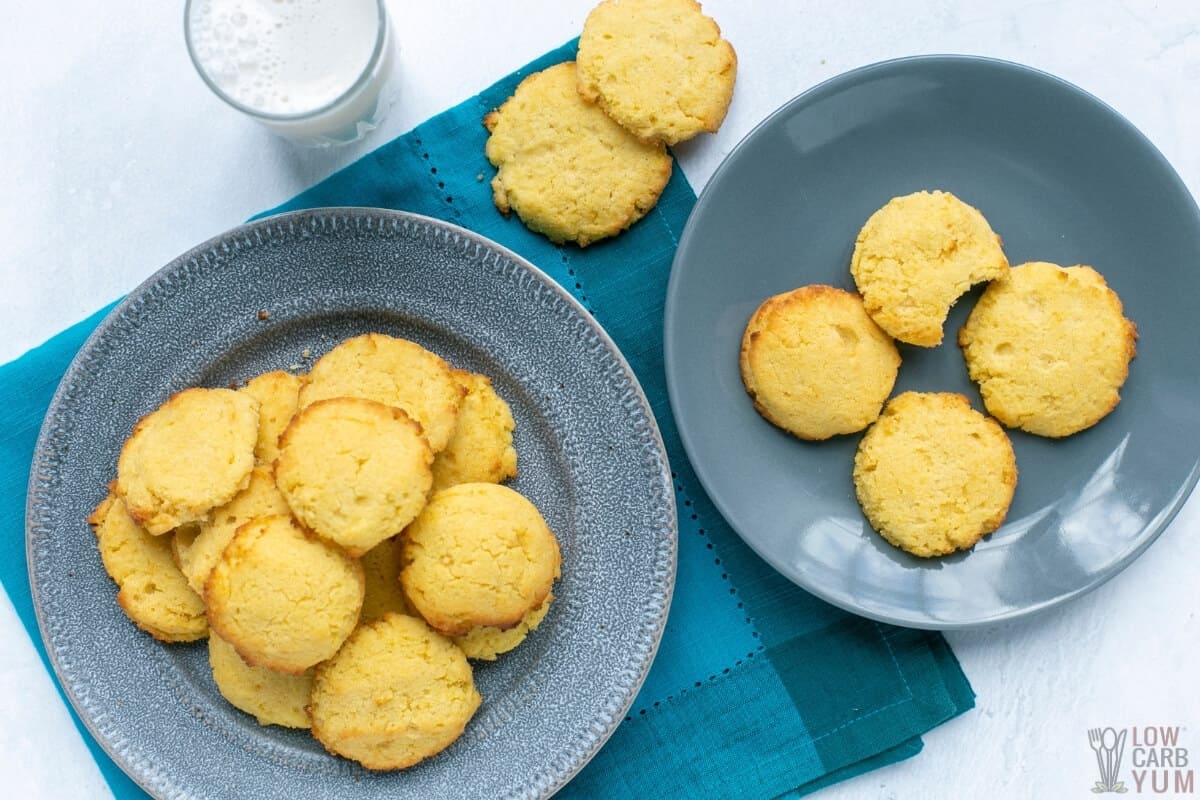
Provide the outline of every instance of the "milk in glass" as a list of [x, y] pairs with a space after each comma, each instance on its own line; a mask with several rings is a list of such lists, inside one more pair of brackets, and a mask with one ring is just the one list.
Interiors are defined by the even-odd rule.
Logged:
[[222, 99], [281, 135], [306, 144], [323, 145], [354, 141], [379, 124], [388, 106], [381, 91], [391, 68], [393, 50], [390, 27], [382, 0], [189, 0], [184, 14], [188, 49], [201, 76]]

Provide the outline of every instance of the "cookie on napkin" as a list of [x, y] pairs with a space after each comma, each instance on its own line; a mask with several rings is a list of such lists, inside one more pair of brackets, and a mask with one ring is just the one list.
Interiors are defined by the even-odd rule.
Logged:
[[611, 117], [643, 141], [673, 145], [703, 132], [715, 132], [724, 120], [732, 98], [736, 76], [737, 58], [731, 43], [722, 38], [717, 22], [703, 14], [700, 4], [694, 0], [606, 0], [593, 9], [585, 23], [579, 42], [577, 61], [577, 90], [587, 101], [596, 103]]
[[565, 62], [526, 77], [507, 101], [486, 116], [483, 123], [490, 133], [485, 150], [488, 159], [498, 170], [491, 183], [495, 205], [505, 215], [514, 210], [523, 223], [556, 243], [573, 241], [582, 247], [625, 230], [653, 208], [671, 176], [672, 160], [663, 144], [646, 144], [606, 115], [600, 108], [585, 101], [576, 90], [575, 62]]

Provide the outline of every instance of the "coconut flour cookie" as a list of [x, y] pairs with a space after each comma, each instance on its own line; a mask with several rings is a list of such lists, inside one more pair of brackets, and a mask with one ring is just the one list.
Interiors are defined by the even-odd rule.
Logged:
[[989, 285], [958, 335], [970, 376], [979, 384], [986, 409], [1005, 425], [1048, 437], [1063, 437], [1092, 426], [1115, 408], [1136, 348], [1136, 325], [1124, 317], [1121, 301], [1098, 272], [1087, 266], [1062, 267], [1042, 261], [1013, 267], [1007, 279]]
[[674, 144], [704, 132], [716, 132], [725, 117], [733, 94], [737, 62], [733, 47], [722, 37], [717, 23], [703, 14], [696, 0], [606, 0], [595, 7], [586, 20], [579, 42], [577, 61], [577, 89], [587, 101], [598, 103], [609, 116], [642, 140]]
[[290, 516], [274, 516], [258, 519], [239, 528], [209, 577], [204, 594], [210, 624], [249, 664], [296, 675], [334, 655], [358, 622], [364, 591], [362, 566], [336, 546], [304, 531]]
[[401, 582], [408, 599], [425, 620], [437, 630], [458, 637], [481, 625], [506, 629], [517, 625], [528, 612], [542, 604], [559, 572], [561, 563], [558, 543], [537, 508], [519, 493], [500, 484], [473, 483], [454, 486], [434, 494], [421, 514], [405, 532]]
[[87, 520], [97, 535], [99, 551], [106, 571], [118, 586], [117, 602], [130, 619], [157, 639], [169, 642], [193, 641], [207, 636], [208, 628], [203, 601], [191, 588], [173, 561], [169, 536], [153, 536], [140, 527], [127, 511], [123, 500], [110, 493]]
[[868, 313], [883, 330], [899, 341], [925, 347], [937, 346], [943, 340], [943, 325], [953, 303], [973, 285], [1005, 276], [1009, 267], [998, 237], [981, 213], [947, 192], [920, 192], [892, 199], [870, 217], [857, 236], [850, 269]]
[[192, 388], [175, 394], [163, 405], [139, 421], [121, 451], [118, 463], [116, 489], [134, 519], [152, 535], [160, 535], [181, 525], [202, 519], [211, 509], [227, 502], [246, 486], [254, 463], [254, 450], [258, 434], [259, 401], [246, 394], [227, 389]]
[[369, 769], [388, 770], [405, 768], [439, 752], [459, 737], [481, 703], [466, 656], [451, 641], [434, 631], [418, 618], [393, 614], [357, 629], [336, 656], [317, 668], [310, 705], [313, 734], [330, 752], [353, 759]]
[[514, 649], [523, 642], [530, 632], [537, 629], [547, 614], [554, 595], [550, 593], [540, 606], [528, 612], [516, 626], [506, 629], [487, 626], [477, 626], [464, 635], [452, 639], [458, 645], [470, 660], [494, 660], [500, 655]]
[[743, 383], [762, 417], [802, 439], [817, 440], [861, 430], [877, 418], [883, 404], [893, 388], [901, 358], [891, 338], [870, 319], [858, 295], [828, 286], [812, 285], [768, 298], [753, 314], [745, 330], [741, 344], [740, 365]]
[[301, 377], [282, 371], [273, 371], [256, 376], [239, 390], [257, 399], [260, 405], [258, 434], [255, 449], [255, 456], [258, 463], [272, 465], [278, 454], [278, 439], [298, 409], [298, 396], [302, 381]]
[[514, 420], [509, 406], [496, 392], [487, 376], [455, 369], [454, 376], [467, 390], [460, 408], [454, 433], [447, 445], [436, 457], [432, 466], [434, 491], [460, 483], [479, 482], [498, 483], [517, 475], [517, 455], [513, 445]]
[[231, 645], [214, 632], [210, 634], [208, 643], [210, 664], [214, 680], [222, 696], [235, 707], [254, 716], [261, 725], [277, 725], [294, 728], [309, 728], [310, 724], [306, 709], [310, 699], [313, 676], [311, 668], [297, 676], [247, 664]]
[[573, 241], [582, 246], [619, 233], [641, 218], [654, 206], [670, 177], [673, 161], [662, 144], [646, 144], [608, 117], [600, 108], [585, 101], [576, 90], [576, 71], [574, 62], [566, 62], [526, 77], [507, 101], [485, 117], [484, 124], [490, 133], [485, 155], [498, 171], [492, 182], [494, 203], [503, 214], [514, 210], [525, 225], [556, 243]]
[[360, 558], [365, 580], [365, 590], [362, 610], [360, 616], [360, 625], [383, 618], [389, 613], [415, 614], [408, 604], [399, 582], [399, 575], [401, 567], [402, 546], [401, 537], [396, 536], [379, 543]]
[[1005, 518], [1016, 486], [1017, 470], [1011, 444], [1000, 425], [971, 408], [967, 398], [959, 394], [906, 392], [889, 401], [878, 421], [865, 434], [856, 453], [853, 474], [858, 499], [870, 524], [889, 542], [917, 556], [930, 557], [970, 548], [984, 535], [997, 529]]
[[375, 333], [368, 333], [343, 342], [315, 362], [300, 392], [299, 403], [302, 409], [320, 400], [341, 397], [362, 398], [402, 409], [417, 422], [434, 453], [443, 449], [454, 432], [458, 410], [467, 391], [454, 377], [450, 367], [442, 358], [412, 341]]
[[276, 487], [271, 469], [260, 464], [253, 470], [248, 486], [229, 502], [213, 510], [205, 521], [177, 531], [173, 538], [177, 563], [196, 593], [202, 593], [209, 575], [239, 527], [257, 518], [291, 513], [286, 500]]
[[340, 397], [311, 403], [298, 414], [282, 436], [275, 471], [276, 483], [296, 517], [315, 533], [339, 545], [356, 558], [403, 529], [421, 511], [432, 483], [431, 463], [434, 457], [419, 425], [400, 408], [358, 398]]

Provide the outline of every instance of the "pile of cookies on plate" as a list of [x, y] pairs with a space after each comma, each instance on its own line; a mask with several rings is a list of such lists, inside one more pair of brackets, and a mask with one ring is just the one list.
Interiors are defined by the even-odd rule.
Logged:
[[269, 371], [235, 388], [191, 388], [178, 393], [138, 422], [119, 454], [116, 480], [90, 518], [105, 569], [118, 586], [117, 603], [138, 626], [163, 642], [207, 640], [216, 687], [227, 700], [263, 723], [309, 729], [328, 750], [376, 770], [405, 768], [445, 748], [459, 736], [481, 703], [468, 659], [492, 659], [516, 647], [546, 616], [562, 563], [558, 542], [534, 503], [501, 483], [517, 474], [513, 415], [486, 376], [455, 369], [433, 352], [405, 339], [370, 333], [344, 341], [316, 361], [306, 376]]
[[[849, 269], [859, 293], [822, 285], [806, 286], [767, 299], [754, 311], [741, 339], [740, 368], [744, 386], [762, 417], [803, 440], [823, 440], [869, 428], [859, 443], [853, 469], [856, 495], [868, 521], [887, 541], [915, 555], [928, 558], [968, 549], [1004, 522], [1018, 481], [1013, 446], [1002, 425], [1051, 439], [1069, 436], [1096, 424], [1116, 407], [1136, 349], [1137, 328], [1124, 314], [1120, 298], [1092, 267], [1033, 262], [1010, 267], [999, 238], [981, 212], [946, 191], [924, 191], [893, 199], [869, 218], [857, 237]], [[974, 409], [966, 395], [942, 392], [906, 392], [889, 400], [902, 360], [896, 341], [924, 348], [939, 346], [949, 309], [972, 285], [988, 282], [957, 337], [969, 375], [978, 386], [989, 417]]]
[[671, 175], [673, 161], [666, 147], [719, 128], [731, 102], [736, 73], [736, 52], [695, 0], [604, 0], [586, 18], [575, 61], [562, 63], [526, 77], [507, 101], [483, 119], [490, 134], [485, 155], [498, 170], [491, 183], [494, 202], [503, 213], [515, 212], [525, 225], [556, 243], [573, 241], [582, 247], [625, 230], [655, 206]]

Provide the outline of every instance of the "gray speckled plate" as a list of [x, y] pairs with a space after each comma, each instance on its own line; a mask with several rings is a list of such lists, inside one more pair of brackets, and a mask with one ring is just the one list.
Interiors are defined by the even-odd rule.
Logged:
[[[909, 626], [945, 629], [983, 624], [1047, 608], [1095, 587], [1130, 563], [1168, 524], [1196, 482], [1200, 449], [1200, 354], [1196, 347], [1196, 299], [1200, 297], [1200, 216], [1184, 185], [1161, 155], [1134, 127], [1094, 97], [1052, 76], [1014, 64], [974, 57], [938, 56], [905, 59], [868, 66], [825, 82], [788, 103], [750, 133], [714, 174], [693, 211], [674, 261], [666, 308], [665, 351], [671, 401], [684, 444], [706, 489], [734, 529], [776, 569], [813, 594], [865, 616]], [[1033, 260], [1091, 264], [1106, 276], [1140, 330], [1139, 352], [1115, 412], [1091, 429], [1058, 442], [1012, 432], [1020, 478], [1007, 523], [967, 554], [922, 561], [891, 547], [869, 528], [855, 500], [850, 470], [859, 435], [813, 444], [794, 439], [758, 417], [741, 385], [737, 360], [743, 326], [760, 301], [773, 294], [814, 282], [854, 289], [848, 266], [857, 232], [870, 214], [892, 197], [934, 187], [948, 190], [981, 209], [1000, 235], [1012, 264]], [[978, 289], [958, 302], [948, 321], [946, 343], [935, 349], [905, 348], [897, 390], [962, 391], [982, 410], [979, 394], [969, 379], [954, 338], [978, 295]]]
[[[651, 410], [634, 376], [611, 340], [570, 296], [520, 257], [459, 227], [399, 212], [367, 209], [323, 209], [278, 216], [233, 230], [179, 257], [130, 295], [93, 334], [70, 367], [50, 407], [35, 454], [28, 506], [28, 551], [31, 583], [42, 634], [60, 680], [86, 724], [118, 763], [147, 790], [160, 797], [427, 798], [545, 797], [567, 782], [600, 747], [622, 719], [653, 660], [673, 590], [677, 536], [670, 472]], [[306, 732], [263, 727], [222, 701], [209, 675], [205, 644], [161, 645], [135, 629], [119, 610], [85, 518], [114, 476], [118, 449], [136, 420], [174, 392], [192, 385], [220, 386], [265, 370], [307, 364], [343, 338], [365, 331], [380, 331], [417, 340], [459, 366], [487, 374], [514, 411], [520, 475], [512, 485], [536, 503], [561, 541], [565, 567], [545, 623], [516, 650], [475, 670], [484, 703], [461, 739], [439, 755], [407, 771], [374, 774], [326, 753]]]

